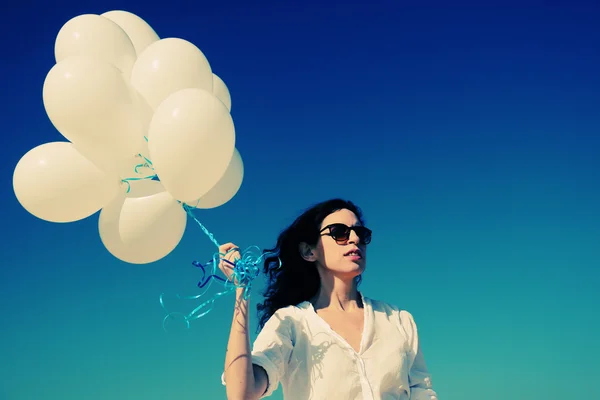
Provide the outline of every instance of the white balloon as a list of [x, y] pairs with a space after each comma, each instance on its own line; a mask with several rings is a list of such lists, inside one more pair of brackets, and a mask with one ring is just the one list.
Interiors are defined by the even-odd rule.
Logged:
[[234, 197], [239, 190], [243, 181], [244, 173], [244, 167], [242, 159], [237, 147], [225, 173], [215, 186], [210, 189], [208, 193], [207, 193], [197, 200], [188, 203], [190, 206], [202, 209], [216, 208], [226, 203]]
[[183, 202], [193, 201], [207, 193], [223, 176], [233, 155], [235, 146], [235, 131], [232, 117], [223, 103], [210, 92], [200, 89], [183, 89], [168, 97], [156, 110], [149, 129], [149, 152], [155, 170], [164, 187], [177, 199]]
[[213, 73], [213, 94], [223, 102], [230, 112], [231, 110], [231, 98], [230, 93], [224, 81], [220, 77]]
[[90, 159], [102, 169], [111, 173], [125, 165], [129, 168], [135, 161], [134, 156], [148, 150], [145, 138], [152, 112], [139, 93], [125, 81], [119, 70], [109, 63], [86, 57], [74, 56], [65, 59], [54, 65], [47, 75], [43, 87], [43, 101], [48, 117], [59, 132], [76, 146], [81, 153]]
[[131, 78], [131, 83], [142, 95], [153, 109], [157, 108], [160, 103], [170, 95], [182, 89], [189, 88], [198, 88], [212, 92], [213, 79], [210, 65], [204, 54], [192, 43], [183, 39], [175, 38], [166, 38], [152, 43], [140, 54], [133, 67]]
[[99, 232], [102, 243], [111, 254], [122, 261], [133, 264], [146, 264], [160, 260], [172, 252], [182, 239], [187, 221], [187, 214], [180, 204], [167, 193], [160, 183], [154, 182], [154, 194], [142, 197], [131, 197], [119, 196], [100, 211], [99, 224]]
[[110, 63], [119, 69], [128, 78], [136, 60], [136, 52], [134, 46], [126, 32], [117, 24], [109, 19], [95, 14], [83, 14], [73, 18], [63, 25], [56, 37], [55, 44], [55, 58], [57, 63], [73, 56], [83, 56], [93, 58]]
[[79, 153], [70, 142], [50, 142], [38, 146], [30, 150], [20, 159], [15, 168], [13, 176], [13, 186], [16, 197], [22, 206], [30, 213], [40, 219], [52, 222], [72, 222], [84, 219], [97, 212], [116, 196], [120, 189], [120, 180], [101, 171], [87, 159]]
[[126, 32], [134, 46], [136, 53], [139, 56], [147, 46], [160, 39], [152, 27], [148, 23], [138, 16], [130, 12], [119, 10], [113, 10], [100, 15], [111, 20], [117, 24]]

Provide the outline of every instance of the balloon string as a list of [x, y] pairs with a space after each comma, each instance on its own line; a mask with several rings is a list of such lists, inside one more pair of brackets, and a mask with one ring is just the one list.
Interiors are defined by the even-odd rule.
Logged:
[[184, 203], [182, 203], [182, 205], [184, 209], [191, 218], [198, 224], [201, 229], [208, 237], [214, 245], [218, 248], [221, 246], [219, 244], [212, 233], [196, 218], [192, 211], [192, 210], [198, 208], [196, 207], [192, 207]]

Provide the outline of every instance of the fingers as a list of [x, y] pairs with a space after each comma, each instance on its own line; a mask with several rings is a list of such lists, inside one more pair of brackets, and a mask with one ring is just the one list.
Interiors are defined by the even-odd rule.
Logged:
[[230, 250], [237, 247], [235, 244], [231, 243], [228, 243], [224, 244], [219, 247], [219, 251], [224, 254], [228, 252]]
[[219, 268], [228, 278], [231, 274], [235, 263], [240, 257], [239, 248], [235, 244], [231, 243], [227, 243], [219, 246], [219, 251], [221, 254], [221, 260], [219, 264]]
[[222, 258], [232, 261], [240, 257], [240, 250], [235, 244], [231, 243], [227, 243], [227, 244], [220, 246], [219, 250], [222, 255]]

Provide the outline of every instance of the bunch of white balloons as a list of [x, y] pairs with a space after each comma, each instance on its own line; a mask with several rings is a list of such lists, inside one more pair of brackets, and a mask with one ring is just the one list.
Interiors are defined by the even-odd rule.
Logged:
[[178, 38], [160, 38], [142, 18], [127, 11], [115, 10], [100, 15], [88, 14], [76, 16], [62, 26], [55, 40], [55, 64], [49, 71], [43, 84], [43, 105], [53, 125], [67, 140], [41, 144], [23, 155], [14, 170], [13, 185], [18, 202], [31, 214], [46, 221], [62, 223], [81, 220], [99, 212], [99, 233], [103, 244], [112, 255], [128, 263], [143, 264], [161, 260], [178, 245], [185, 231], [187, 216], [183, 203], [205, 209], [217, 207], [229, 201], [238, 191], [242, 183], [244, 171], [242, 159], [235, 145], [235, 131], [231, 113], [231, 97], [223, 80], [214, 74], [205, 55], [191, 42]]

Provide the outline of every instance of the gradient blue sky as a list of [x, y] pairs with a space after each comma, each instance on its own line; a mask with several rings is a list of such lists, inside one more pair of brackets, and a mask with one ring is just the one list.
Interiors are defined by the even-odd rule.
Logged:
[[97, 231], [97, 215], [73, 224], [52, 224], [33, 217], [18, 204], [12, 189], [12, 172], [20, 157], [38, 144], [63, 139], [46, 117], [41, 98], [43, 79], [54, 63], [53, 42], [60, 27], [75, 15], [123, 9], [139, 14], [163, 37], [179, 37], [195, 42], [230, 88], [237, 143], [246, 167], [245, 181], [237, 196], [223, 207], [197, 214], [220, 242], [233, 241], [241, 245], [272, 246], [279, 231], [309, 204], [337, 195], [355, 200], [364, 210], [374, 236], [362, 290], [366, 295], [393, 303], [412, 312], [420, 328], [424, 351], [439, 395], [442, 400], [592, 399], [599, 370], [600, 198], [600, 36], [598, 3], [525, 1], [466, 2], [336, 1], [188, 2], [108, 1], [86, 2], [68, 0], [50, 6], [40, 1], [13, 3], [0, 28], [4, 43], [2, 71], [1, 219], [2, 223], [0, 400], [119, 400], [224, 399], [220, 378], [234, 298], [226, 298], [187, 331], [164, 333], [158, 296], [162, 292], [194, 295], [199, 274], [190, 261], [210, 257], [215, 247], [192, 222], [176, 250], [158, 263], [136, 266], [119, 262], [104, 249]]

